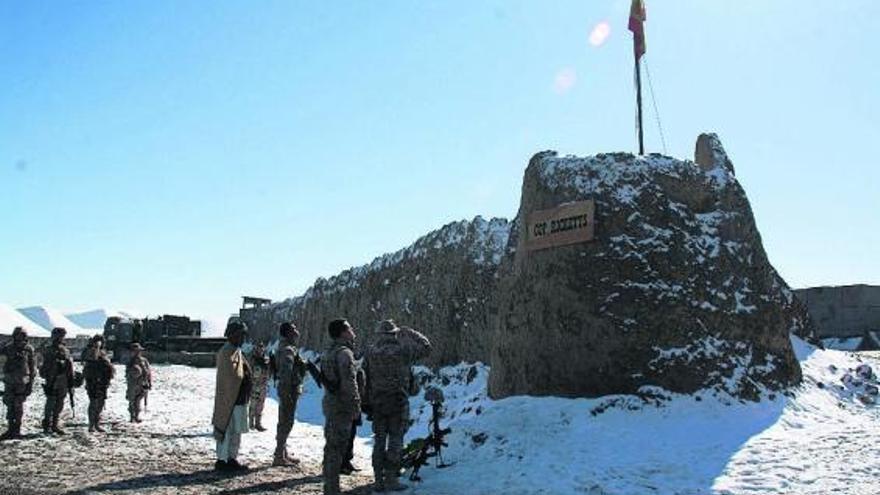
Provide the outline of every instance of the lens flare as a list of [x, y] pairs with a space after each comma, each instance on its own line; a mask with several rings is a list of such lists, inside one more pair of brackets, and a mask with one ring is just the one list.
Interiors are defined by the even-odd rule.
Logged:
[[611, 34], [611, 27], [609, 23], [605, 21], [601, 21], [592, 30], [589, 35], [589, 43], [594, 47], [599, 47], [603, 45]]

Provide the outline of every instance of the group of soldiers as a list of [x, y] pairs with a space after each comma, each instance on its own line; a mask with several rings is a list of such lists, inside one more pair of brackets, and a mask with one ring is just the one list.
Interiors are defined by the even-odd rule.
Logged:
[[241, 400], [231, 401], [245, 389], [251, 396], [248, 426], [262, 431], [261, 416], [269, 374], [274, 375], [279, 403], [279, 415], [273, 466], [295, 466], [300, 461], [288, 453], [287, 440], [293, 425], [298, 400], [303, 391], [305, 374], [310, 370], [324, 391], [322, 407], [325, 418], [323, 470], [324, 494], [340, 494], [340, 475], [360, 471], [352, 464], [354, 440], [363, 415], [371, 422], [374, 436], [372, 463], [375, 479], [373, 488], [374, 492], [401, 491], [408, 487], [399, 481], [404, 436], [409, 426], [409, 397], [419, 391], [411, 366], [430, 353], [431, 345], [426, 336], [410, 328], [400, 328], [391, 319], [378, 323], [374, 340], [358, 357], [355, 352], [356, 331], [346, 319], [337, 319], [328, 324], [328, 333], [332, 342], [320, 358], [320, 368], [308, 369], [312, 365], [300, 356], [297, 347], [300, 334], [292, 322], [284, 322], [279, 327], [279, 344], [273, 358], [268, 357], [263, 346], [257, 343], [248, 357], [240, 349], [245, 340], [246, 326], [240, 322], [231, 322], [226, 329], [227, 344], [218, 353], [218, 377], [214, 424], [217, 443], [217, 461], [215, 466], [218, 471], [247, 471], [247, 467], [236, 460], [242, 428], [236, 424]]
[[[354, 440], [363, 415], [371, 422], [374, 436], [372, 464], [375, 477], [374, 492], [399, 491], [408, 488], [399, 481], [403, 439], [409, 425], [409, 397], [418, 392], [411, 366], [431, 352], [431, 342], [422, 334], [410, 328], [400, 328], [391, 319], [378, 323], [374, 340], [357, 358], [355, 352], [356, 331], [346, 319], [337, 319], [328, 324], [328, 333], [332, 342], [321, 357], [320, 368], [301, 357], [297, 346], [300, 335], [294, 323], [284, 322], [279, 326], [278, 347], [271, 358], [262, 343], [257, 343], [247, 355], [240, 350], [245, 341], [246, 327], [242, 322], [231, 322], [226, 329], [227, 342], [217, 355], [217, 388], [214, 424], [217, 447], [216, 469], [220, 471], [243, 471], [248, 469], [236, 460], [241, 434], [252, 428], [263, 432], [262, 415], [270, 378], [274, 380], [278, 395], [279, 412], [273, 466], [296, 466], [301, 462], [288, 452], [287, 443], [306, 375], [310, 370], [324, 391], [322, 407], [325, 418], [323, 472], [324, 494], [337, 494], [340, 490], [339, 475], [360, 471], [352, 464]], [[90, 432], [105, 432], [101, 420], [109, 387], [115, 373], [101, 335], [95, 335], [82, 353], [83, 371], [77, 372], [70, 352], [64, 342], [65, 328], [53, 328], [51, 342], [41, 350], [41, 361], [37, 370], [36, 354], [23, 327], [13, 330], [13, 341], [0, 349], [0, 354], [5, 355], [4, 376], [8, 429], [0, 439], [21, 438], [24, 404], [37, 382], [37, 372], [42, 379], [46, 400], [42, 426], [45, 434], [65, 435], [60, 419], [66, 399], [83, 381], [89, 398], [88, 416]], [[139, 424], [141, 411], [152, 385], [151, 369], [140, 344], [132, 343], [126, 373], [130, 421]]]
[[[82, 372], [76, 370], [72, 356], [64, 341], [66, 330], [58, 326], [51, 331], [51, 342], [41, 349], [39, 368], [35, 350], [28, 342], [27, 331], [21, 327], [15, 327], [12, 336], [12, 341], [0, 349], [0, 354], [5, 356], [3, 381], [5, 386], [3, 399], [7, 412], [7, 430], [0, 438], [4, 440], [22, 438], [24, 405], [39, 377], [43, 380], [42, 386], [46, 399], [42, 423], [44, 434], [65, 435], [60, 419], [68, 396], [73, 407], [74, 390], [84, 383], [89, 400], [88, 413], [88, 432], [105, 432], [101, 420], [110, 383], [116, 372], [105, 349], [103, 336], [99, 334], [91, 338], [81, 357], [83, 368]], [[130, 348], [131, 356], [126, 367], [127, 395], [131, 422], [140, 423], [141, 404], [146, 402], [146, 395], [152, 386], [152, 376], [149, 362], [142, 354], [143, 348], [139, 343], [133, 343]]]

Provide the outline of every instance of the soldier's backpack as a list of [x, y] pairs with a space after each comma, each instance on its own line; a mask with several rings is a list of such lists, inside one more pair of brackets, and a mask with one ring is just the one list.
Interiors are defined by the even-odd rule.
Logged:
[[408, 364], [405, 360], [401, 344], [394, 338], [382, 338], [370, 350], [367, 356], [367, 385], [369, 389], [369, 395], [374, 414], [382, 415], [393, 414], [405, 406], [408, 400], [408, 395], [410, 372]]

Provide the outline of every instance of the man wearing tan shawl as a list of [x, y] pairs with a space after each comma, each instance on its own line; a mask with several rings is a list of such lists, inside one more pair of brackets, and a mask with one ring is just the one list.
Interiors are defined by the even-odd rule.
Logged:
[[214, 409], [212, 419], [217, 456], [215, 467], [216, 471], [248, 471], [247, 466], [240, 464], [237, 459], [242, 433], [248, 432], [248, 418], [247, 405], [251, 393], [252, 377], [250, 367], [241, 350], [241, 346], [245, 339], [246, 327], [242, 322], [229, 322], [225, 334], [227, 341], [217, 354], [216, 359], [217, 374]]

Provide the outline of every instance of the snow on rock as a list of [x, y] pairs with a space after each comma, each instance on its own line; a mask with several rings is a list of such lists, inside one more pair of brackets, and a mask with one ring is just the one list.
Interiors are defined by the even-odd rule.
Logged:
[[51, 333], [7, 304], [0, 303], [0, 334], [7, 335], [11, 335], [15, 327], [22, 327], [28, 332], [29, 336], [38, 337], [49, 337]]
[[[697, 139], [697, 162], [654, 154], [606, 153], [583, 157], [561, 156], [550, 150], [533, 155], [524, 175], [521, 200], [508, 245], [512, 255], [500, 265], [491, 354], [490, 394], [495, 398], [524, 394], [584, 397], [635, 392], [644, 387], [661, 387], [683, 393], [714, 386], [731, 389], [730, 379], [741, 381], [733, 387], [743, 397], [755, 398], [760, 384], [780, 389], [800, 382], [800, 372], [788, 339], [790, 332], [806, 336], [814, 330], [808, 315], [769, 262], [747, 198], [716, 135], [704, 134]], [[528, 250], [529, 230], [525, 224], [531, 213], [571, 202], [589, 200], [595, 202], [595, 229], [592, 241], [538, 250]], [[714, 338], [714, 353], [692, 353], [688, 359], [657, 359], [664, 351], [691, 347]]]
[[50, 307], [40, 306], [33, 306], [31, 307], [17, 309], [20, 313], [44, 329], [50, 331], [56, 327], [66, 328], [68, 337], [72, 337], [89, 332], [69, 319], [61, 312]]

